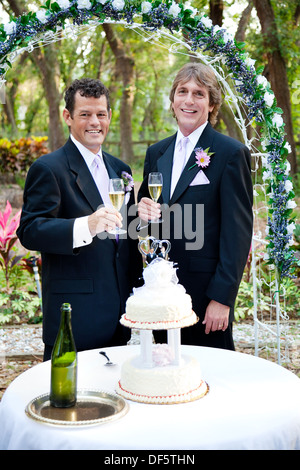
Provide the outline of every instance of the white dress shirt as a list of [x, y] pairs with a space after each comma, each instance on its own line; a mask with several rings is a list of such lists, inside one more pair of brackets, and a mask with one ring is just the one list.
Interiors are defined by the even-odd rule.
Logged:
[[[73, 248], [76, 248], [87, 245], [91, 243], [93, 238], [91, 235], [88, 225], [88, 216], [84, 216], [76, 219], [75, 220], [73, 228]], [[96, 155], [85, 147], [70, 134], [71, 139], [78, 149], [80, 153], [84, 159], [93, 177], [92, 167], [95, 156]], [[101, 158], [104, 165], [102, 153], [101, 147], [98, 153], [100, 160]], [[108, 180], [109, 178], [108, 174], [107, 176]]]
[[[182, 156], [180, 155], [181, 151], [181, 142], [184, 136], [178, 128], [176, 139], [174, 152], [172, 172], [172, 178], [178, 170], [176, 165], [180, 165], [180, 171], [181, 173], [192, 152], [196, 146], [199, 139], [207, 124], [207, 121], [199, 127], [189, 135], [187, 136], [189, 140], [187, 146], [185, 160], [185, 162], [182, 162]], [[170, 198], [172, 195], [176, 185], [175, 186], [171, 184], [171, 189]]]

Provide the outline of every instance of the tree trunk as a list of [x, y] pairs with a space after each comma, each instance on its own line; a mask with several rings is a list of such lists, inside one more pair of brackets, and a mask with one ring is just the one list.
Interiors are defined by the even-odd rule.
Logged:
[[[3, 108], [4, 112], [11, 127], [12, 132], [17, 136], [18, 130], [16, 122], [14, 106], [15, 104], [15, 100], [19, 83], [19, 76], [13, 80], [14, 81], [10, 88], [7, 87], [5, 99], [6, 102], [4, 103]], [[24, 63], [28, 57], [28, 53], [24, 52], [21, 56], [18, 62], [18, 66], [21, 68]]]
[[249, 0], [249, 2], [247, 6], [243, 11], [239, 20], [239, 22], [237, 30], [235, 36], [235, 40], [238, 42], [244, 42], [245, 38], [246, 31], [251, 15], [252, 10], [254, 5], [253, 4], [253, 0]]
[[270, 0], [254, 0], [254, 4], [257, 12], [261, 27], [268, 64], [269, 81], [276, 97], [278, 106], [283, 110], [283, 117], [285, 124], [285, 131], [287, 140], [291, 146], [292, 151], [289, 157], [291, 165], [291, 170], [292, 174], [297, 174], [297, 166], [296, 151], [293, 130], [290, 94], [288, 81], [286, 64], [281, 53], [280, 43], [274, 13]]
[[[44, 48], [44, 55], [41, 49], [36, 49], [30, 54], [34, 62], [40, 71], [45, 95], [49, 108], [49, 149], [52, 151], [63, 145], [65, 140], [62, 121], [59, 108], [60, 102], [59, 85], [59, 74], [54, 45], [50, 44]], [[26, 13], [26, 9], [24, 8], [22, 3], [17, 0], [6, 0], [15, 15], [19, 17], [22, 13]]]
[[[238, 27], [235, 36], [235, 40], [238, 42], [244, 42], [245, 40], [246, 32], [249, 21], [251, 17], [251, 13], [254, 6], [253, 4], [253, 0], [249, 0], [248, 4], [243, 11], [239, 19]], [[245, 117], [246, 121], [246, 126], [247, 138], [250, 140], [254, 138], [255, 134], [252, 126], [248, 125], [249, 121], [247, 117]]]
[[104, 65], [104, 61], [106, 48], [106, 44], [105, 40], [103, 40], [101, 46], [99, 59], [99, 63], [97, 71], [97, 79], [101, 80], [102, 72], [103, 74]]
[[31, 53], [33, 60], [40, 72], [45, 96], [48, 104], [49, 126], [49, 147], [52, 152], [63, 145], [65, 141], [65, 139], [63, 127], [60, 110], [59, 76], [58, 64], [57, 61], [55, 48], [54, 44], [49, 44], [44, 50], [44, 55], [41, 49], [36, 49]]
[[105, 32], [108, 42], [116, 60], [116, 76], [122, 78], [122, 95], [120, 109], [120, 123], [121, 159], [129, 164], [133, 158], [132, 129], [132, 118], [134, 94], [134, 68], [135, 64], [133, 58], [127, 55], [125, 49], [124, 45], [115, 33], [113, 27], [109, 24], [103, 24], [103, 28]]
[[224, 4], [223, 0], [211, 0], [209, 1], [210, 11], [210, 17], [214, 25], [222, 26], [223, 20], [223, 16]]
[[15, 117], [14, 109], [12, 100], [9, 94], [6, 92], [5, 98], [5, 102], [3, 104], [3, 111], [6, 117], [7, 121], [7, 123], [11, 126], [11, 130], [14, 135], [17, 135], [18, 129], [16, 124]]

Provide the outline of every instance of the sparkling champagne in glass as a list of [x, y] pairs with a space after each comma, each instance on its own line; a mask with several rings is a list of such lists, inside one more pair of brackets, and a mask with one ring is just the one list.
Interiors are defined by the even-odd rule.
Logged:
[[[149, 173], [148, 180], [148, 188], [151, 199], [155, 202], [157, 202], [162, 192], [163, 182], [163, 177], [161, 173], [157, 172], [151, 172], [153, 173]], [[154, 222], [161, 222], [161, 219], [151, 220], [152, 224]]]
[[[109, 180], [109, 197], [113, 207], [118, 211], [120, 211], [124, 201], [125, 192], [123, 179], [119, 178], [114, 178]], [[116, 226], [116, 228], [108, 232], [111, 234], [115, 234], [118, 235], [126, 233], [126, 230], [120, 228]]]

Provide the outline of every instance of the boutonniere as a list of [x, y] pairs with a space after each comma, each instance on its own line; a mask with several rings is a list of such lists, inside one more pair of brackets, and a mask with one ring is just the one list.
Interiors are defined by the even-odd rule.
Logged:
[[213, 152], [209, 152], [209, 148], [208, 148], [204, 150], [200, 147], [194, 149], [196, 156], [196, 163], [189, 168], [189, 170], [196, 166], [203, 168], [209, 167], [208, 166], [210, 162], [210, 157], [215, 153]]
[[130, 192], [131, 192], [134, 186], [134, 181], [132, 176], [128, 173], [124, 171], [121, 173], [121, 177], [124, 183], [125, 195], [125, 204], [127, 204], [129, 200], [130, 196]]

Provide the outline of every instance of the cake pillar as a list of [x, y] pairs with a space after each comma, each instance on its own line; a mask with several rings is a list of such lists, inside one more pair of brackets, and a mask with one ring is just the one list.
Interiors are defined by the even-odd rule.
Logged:
[[167, 331], [168, 339], [168, 344], [172, 350], [174, 355], [174, 365], [179, 365], [181, 356], [180, 352], [181, 342], [181, 331], [180, 327], [175, 329], [170, 329]]
[[141, 351], [142, 361], [146, 368], [147, 367], [152, 367], [152, 330], [140, 330], [140, 339]]

